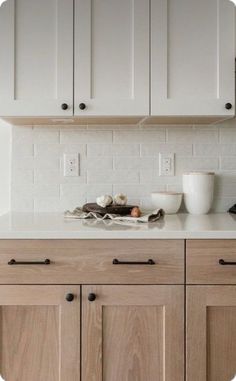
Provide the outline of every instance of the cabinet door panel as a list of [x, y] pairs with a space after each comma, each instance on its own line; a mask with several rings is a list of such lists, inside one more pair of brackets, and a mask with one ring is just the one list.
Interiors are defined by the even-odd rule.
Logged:
[[[95, 115], [149, 115], [149, 0], [75, 0], [75, 115], [82, 115], [86, 116]], [[79, 103], [85, 103], [87, 107], [84, 111], [79, 108]]]
[[[30, 381], [34, 380], [41, 381], [78, 381], [80, 378], [80, 367], [79, 363], [80, 353], [80, 342], [79, 333], [80, 311], [78, 287], [64, 286], [0, 286], [0, 374], [3, 379], [7, 381]], [[71, 303], [66, 301], [65, 297], [68, 292], [75, 293], [75, 300]]]
[[227, 110], [224, 105], [230, 101], [234, 106], [234, 88], [235, 84], [234, 77], [235, 40], [234, 11], [234, 4], [227, 0], [178, 0], [152, 0], [152, 10], [151, 14], [152, 22], [152, 56], [151, 60], [152, 98], [151, 115], [166, 115], [221, 116], [230, 117], [234, 115], [235, 109]]
[[[73, 0], [9, 0], [0, 8], [0, 46], [1, 50], [0, 63], [0, 116], [50, 116], [73, 115]], [[61, 103], [68, 103], [68, 110], [61, 110]]]
[[187, 381], [231, 381], [236, 374], [236, 286], [187, 286]]
[[[83, 286], [82, 331], [82, 381], [165, 381], [183, 381], [184, 331], [184, 288], [180, 286]], [[97, 294], [96, 300], [92, 302], [87, 301], [90, 292]]]

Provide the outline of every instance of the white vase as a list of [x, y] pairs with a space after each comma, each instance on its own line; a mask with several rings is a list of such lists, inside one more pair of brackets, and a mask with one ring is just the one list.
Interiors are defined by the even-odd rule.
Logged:
[[187, 211], [191, 214], [201, 215], [202, 214], [206, 214], [209, 212], [212, 205], [214, 193], [214, 178], [215, 174], [207, 172], [191, 172], [183, 175], [183, 183], [184, 201]]

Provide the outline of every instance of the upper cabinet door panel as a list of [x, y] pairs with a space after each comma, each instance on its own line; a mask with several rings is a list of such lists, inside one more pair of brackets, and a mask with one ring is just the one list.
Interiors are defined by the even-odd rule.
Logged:
[[[1, 50], [0, 63], [0, 116], [50, 116], [73, 115], [73, 0], [9, 0], [0, 8], [0, 46]], [[67, 103], [69, 107], [66, 111], [61, 108], [61, 103]]]
[[[151, 45], [152, 49], [151, 58], [152, 98], [151, 111], [152, 115], [200, 115], [204, 116], [219, 115], [232, 116], [234, 112], [234, 90], [235, 86], [234, 73], [235, 46], [234, 17], [234, 4], [228, 0], [151, 0]], [[232, 103], [233, 107], [229, 111], [225, 107], [225, 103]]]
[[[75, 115], [149, 115], [149, 0], [75, 0]], [[79, 106], [83, 102], [87, 107], [82, 111]]]

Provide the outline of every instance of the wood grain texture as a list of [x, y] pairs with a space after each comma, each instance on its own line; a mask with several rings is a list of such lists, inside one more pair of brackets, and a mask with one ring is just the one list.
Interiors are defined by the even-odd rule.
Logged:
[[105, 380], [124, 381], [163, 380], [164, 360], [164, 308], [161, 306], [111, 306], [103, 308], [103, 373]]
[[101, 214], [103, 216], [108, 213], [112, 214], [116, 214], [124, 216], [130, 215], [132, 210], [135, 206], [136, 205], [125, 205], [123, 206], [119, 205], [115, 205], [113, 204], [104, 208], [104, 207], [99, 206], [97, 203], [87, 203], [82, 208], [84, 212], [92, 212]]
[[194, 284], [236, 284], [236, 266], [223, 266], [219, 264], [219, 259], [223, 259], [226, 261], [231, 261], [236, 262], [236, 240], [188, 240], [186, 245], [187, 251], [186, 260], [187, 258], [187, 283]]
[[207, 347], [208, 369], [208, 381], [213, 381], [232, 380], [236, 374], [236, 302], [234, 307], [208, 307], [207, 312]]
[[12, 125], [23, 126], [27, 126], [38, 125], [43, 126], [56, 125], [54, 126], [63, 125], [73, 126], [80, 125], [136, 125], [142, 121], [143, 117], [108, 117], [104, 116], [92, 117], [77, 117], [73, 116], [69, 117], [58, 116], [52, 117], [43, 117], [36, 116], [32, 117], [5, 117], [1, 119]]
[[[135, 240], [0, 240], [0, 284], [7, 284], [107, 284], [182, 284], [184, 281], [184, 240]], [[8, 262], [13, 258], [17, 260], [28, 261], [44, 260], [49, 257], [51, 264], [47, 266], [44, 265], [40, 266], [27, 265], [19, 266], [9, 266]], [[125, 261], [145, 261], [152, 259], [157, 263], [151, 266], [133, 265], [113, 265], [112, 262], [114, 258]]]
[[232, 114], [228, 117], [224, 115], [225, 116], [216, 116], [218, 115], [212, 116], [169, 116], [171, 115], [165, 116], [160, 116], [162, 115], [158, 116], [151, 116], [146, 118], [143, 123], [145, 125], [187, 125], [196, 124], [196, 125], [200, 124], [200, 125], [204, 124], [208, 125], [209, 124], [215, 124], [228, 119], [232, 118]]
[[[71, 286], [19, 286], [0, 286], [0, 373], [5, 381], [31, 381], [35, 380], [40, 381], [80, 381], [80, 332], [79, 328], [80, 320], [79, 287]], [[74, 293], [76, 299], [69, 304], [64, 298], [68, 292]]]
[[83, 117], [73, 116], [69, 117], [55, 116], [54, 118], [50, 117], [40, 117], [37, 116], [33, 117], [5, 117], [1, 119], [12, 125], [23, 126], [30, 126], [34, 125], [47, 126], [52, 125], [50, 126], [66, 125], [70, 126], [83, 125], [130, 125], [136, 126], [137, 124], [141, 124], [149, 126], [152, 125], [168, 125], [172, 124], [177, 125], [201, 124], [215, 124], [227, 119], [232, 118], [232, 116], [228, 117], [217, 116], [211, 117], [189, 116], [185, 117], [181, 116], [159, 116], [127, 117], [108, 117], [104, 116], [90, 117]]
[[187, 381], [231, 381], [236, 373], [236, 287], [232, 286], [187, 286]]
[[44, 381], [47, 379], [51, 381], [58, 381], [59, 377], [59, 366], [58, 362], [59, 356], [59, 339], [58, 335], [59, 327], [59, 316], [58, 307], [54, 306], [5, 306], [1, 308], [1, 336], [0, 345], [1, 349], [0, 368], [0, 373], [5, 380], [22, 380], [26, 381], [30, 380], [34, 377], [39, 381]]
[[[146, 381], [183, 380], [184, 366], [184, 350], [183, 346], [184, 330], [184, 288], [180, 286], [83, 286], [82, 329], [82, 381]], [[90, 292], [94, 292], [98, 296], [94, 302], [89, 302], [87, 298]]]

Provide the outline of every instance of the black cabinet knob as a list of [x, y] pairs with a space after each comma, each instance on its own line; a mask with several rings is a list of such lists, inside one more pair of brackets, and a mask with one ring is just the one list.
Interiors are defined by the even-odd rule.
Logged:
[[86, 106], [85, 103], [80, 103], [79, 106], [80, 110], [85, 110]]
[[74, 295], [72, 293], [68, 293], [66, 296], [66, 300], [69, 302], [72, 302], [74, 299]]
[[226, 109], [229, 110], [233, 108], [231, 107], [233, 107], [231, 103], [226, 103], [225, 106]]
[[95, 301], [96, 299], [96, 294], [92, 293], [91, 292], [88, 296], [88, 300], [91, 302]]
[[67, 105], [69, 104], [63, 103], [61, 106], [62, 110], [67, 110], [69, 106]]

